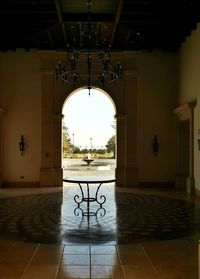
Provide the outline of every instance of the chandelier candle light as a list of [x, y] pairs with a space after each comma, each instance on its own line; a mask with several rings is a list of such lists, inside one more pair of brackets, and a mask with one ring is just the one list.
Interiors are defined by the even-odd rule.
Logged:
[[84, 42], [81, 46], [77, 46], [77, 44], [74, 39], [73, 46], [67, 45], [67, 49], [68, 53], [66, 61], [58, 61], [56, 69], [56, 78], [60, 77], [63, 82], [71, 83], [73, 86], [77, 86], [89, 89], [89, 96], [91, 88], [101, 87], [108, 83], [116, 81], [122, 74], [122, 68], [119, 62], [115, 65], [111, 65], [110, 59], [111, 45], [107, 45], [105, 41], [98, 45], [96, 44], [97, 28], [96, 24], [91, 22], [91, 1], [89, 0], [87, 1], [88, 13], [88, 20], [86, 23], [82, 23], [81, 28], [81, 34], [84, 38]]

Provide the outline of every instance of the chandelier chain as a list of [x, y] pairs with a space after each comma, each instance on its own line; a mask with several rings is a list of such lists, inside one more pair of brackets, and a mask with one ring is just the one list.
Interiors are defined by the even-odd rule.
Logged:
[[111, 65], [110, 58], [111, 46], [109, 45], [107, 46], [105, 40], [98, 46], [97, 44], [93, 44], [92, 39], [96, 34], [96, 25], [91, 23], [91, 8], [92, 2], [89, 0], [86, 3], [88, 8], [87, 15], [87, 24], [82, 23], [81, 27], [81, 34], [85, 40], [85, 44], [81, 47], [76, 44], [75, 38], [73, 45], [68, 44], [67, 47], [68, 52], [66, 61], [58, 61], [56, 68], [56, 78], [60, 77], [63, 82], [70, 83], [76, 87], [81, 87], [89, 89], [89, 96], [91, 88], [101, 87], [108, 83], [116, 81], [122, 74], [122, 68], [119, 62], [115, 65]]

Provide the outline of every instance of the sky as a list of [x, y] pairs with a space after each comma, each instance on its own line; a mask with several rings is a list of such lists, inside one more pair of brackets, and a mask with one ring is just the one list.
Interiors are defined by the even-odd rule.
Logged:
[[64, 104], [63, 108], [64, 122], [65, 126], [68, 128], [68, 132], [71, 140], [71, 143], [82, 148], [91, 148], [91, 144], [93, 148], [104, 148], [108, 141], [111, 136], [115, 135], [116, 131], [112, 126], [115, 122], [115, 109], [113, 104], [109, 97], [105, 94], [97, 90], [92, 89], [89, 97], [88, 89], [83, 89], [76, 92], [69, 97]]

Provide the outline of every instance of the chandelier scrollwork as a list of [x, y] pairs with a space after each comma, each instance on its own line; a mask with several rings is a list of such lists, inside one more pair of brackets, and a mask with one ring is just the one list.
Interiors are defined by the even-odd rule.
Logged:
[[92, 88], [104, 86], [106, 84], [116, 81], [122, 74], [122, 68], [119, 62], [114, 65], [112, 65], [110, 60], [111, 46], [106, 46], [104, 41], [99, 47], [93, 43], [93, 38], [96, 34], [95, 24], [92, 24], [91, 19], [90, 6], [91, 8], [91, 1], [87, 1], [88, 11], [88, 22], [82, 25], [82, 31], [81, 33], [84, 38], [84, 46], [80, 47], [75, 45], [71, 47], [68, 44], [67, 48], [68, 52], [67, 57], [64, 61], [58, 61], [56, 69], [56, 78], [60, 77], [62, 81], [72, 84], [74, 86], [78, 86], [86, 88], [89, 90], [89, 96], [91, 87]]

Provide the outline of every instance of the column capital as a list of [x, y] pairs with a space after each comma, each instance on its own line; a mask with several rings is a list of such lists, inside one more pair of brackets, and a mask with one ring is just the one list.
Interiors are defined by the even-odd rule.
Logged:
[[53, 120], [57, 121], [61, 121], [63, 119], [64, 115], [60, 114], [54, 114], [53, 116]]
[[181, 105], [173, 110], [174, 114], [176, 114], [180, 119], [182, 116], [186, 116], [184, 117], [189, 118], [189, 116], [188, 116], [191, 111], [192, 113], [195, 107], [197, 102], [195, 101], [187, 103], [186, 103], [182, 105]]
[[6, 110], [2, 108], [0, 108], [0, 116], [4, 114], [5, 114]]
[[116, 114], [115, 117], [115, 119], [126, 119], [127, 117], [127, 115], [125, 114]]

